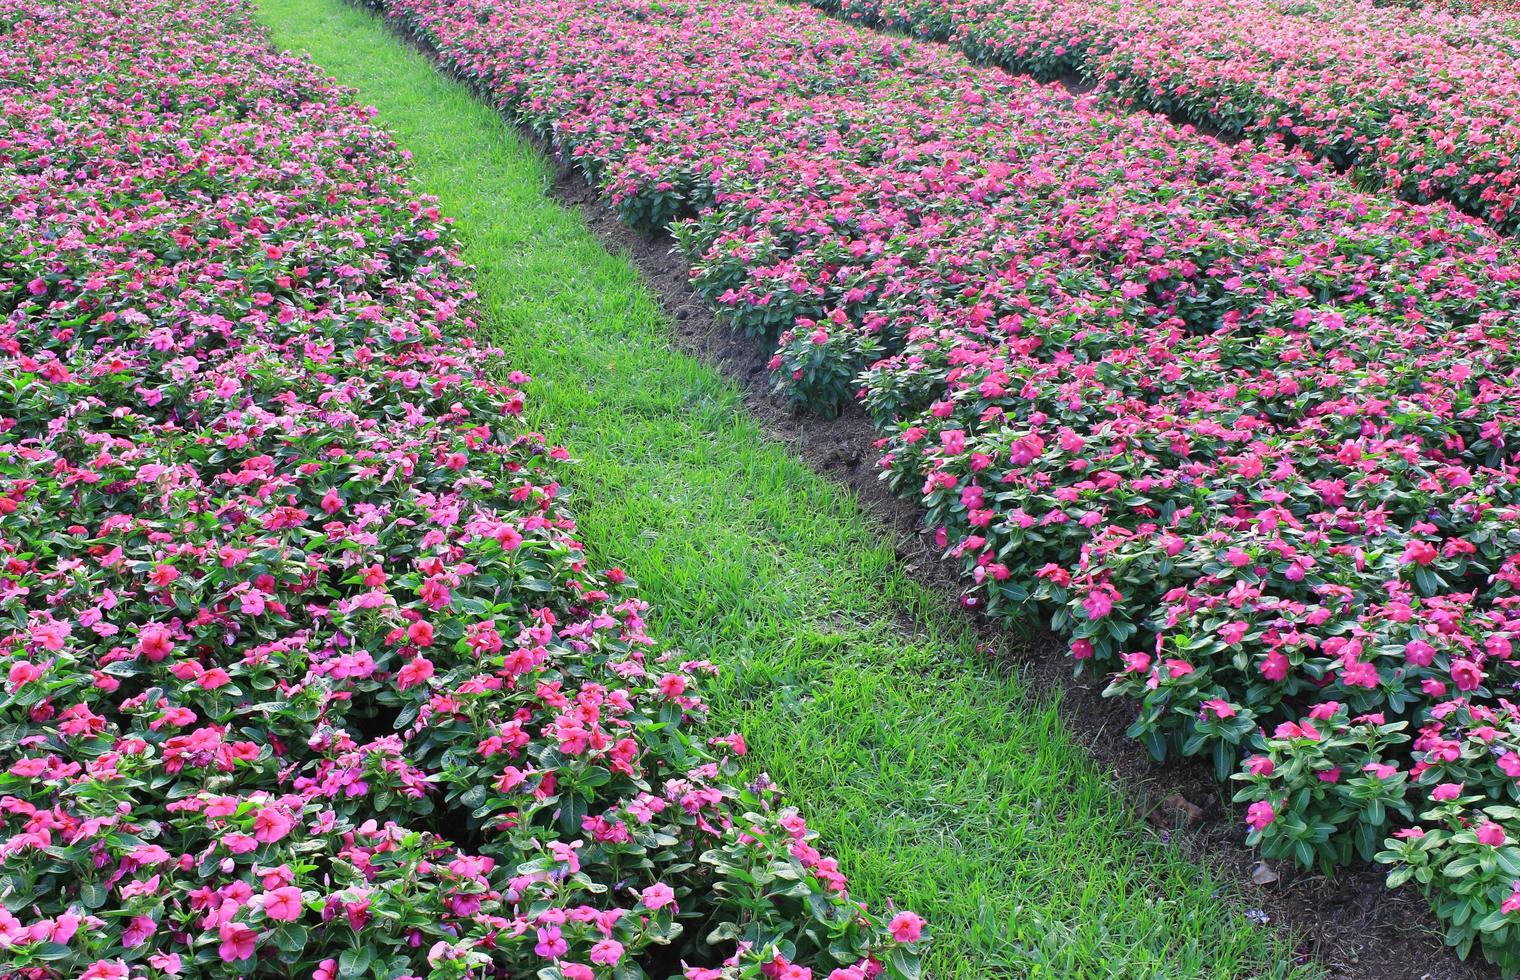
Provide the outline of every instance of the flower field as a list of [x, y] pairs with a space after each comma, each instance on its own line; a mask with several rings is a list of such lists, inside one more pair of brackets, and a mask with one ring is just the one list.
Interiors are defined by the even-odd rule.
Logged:
[[673, 230], [698, 290], [742, 330], [775, 343], [776, 382], [796, 403], [828, 413], [859, 396], [880, 428], [883, 476], [924, 505], [942, 546], [967, 572], [966, 603], [1015, 620], [1041, 608], [1067, 637], [1077, 666], [1111, 674], [1110, 694], [1134, 700], [1133, 734], [1157, 755], [1202, 755], [1235, 787], [1251, 840], [1269, 857], [1332, 868], [1358, 858], [1387, 863], [1392, 884], [1411, 882], [1427, 894], [1453, 945], [1520, 969], [1520, 711], [1508, 699], [1517, 683], [1517, 502], [1512, 335], [1520, 294], [1520, 264], [1509, 241], [1443, 202], [1423, 207], [1361, 190], [1300, 149], [1221, 143], [1161, 118], [982, 69], [942, 48], [860, 30], [799, 8], [761, 2], [386, 0], [384, 11], [581, 170], [633, 226]]
[[1238, 0], [1218, 5], [1199, 0], [1146, 4], [1005, 0], [818, 0], [818, 5], [843, 16], [952, 42], [975, 58], [1047, 79], [1075, 73], [1095, 84], [1118, 105], [1158, 110], [1234, 136], [1286, 139], [1352, 173], [1366, 186], [1386, 189], [1413, 203], [1444, 199], [1510, 233], [1520, 230], [1520, 41], [1513, 20], [1497, 12], [1454, 15], [1438, 9], [1375, 6], [1370, 0], [1338, 3]]
[[448, 221], [408, 184], [404, 154], [312, 64], [272, 52], [239, 0], [72, 0], [52, 4], [0, 1], [0, 194], [0, 312], [0, 974], [28, 978], [535, 976], [543, 978], [915, 976], [924, 921], [910, 911], [865, 911], [798, 812], [782, 808], [767, 780], [739, 776], [743, 740], [705, 727], [701, 683], [714, 667], [659, 647], [645, 631], [645, 609], [623, 572], [592, 567], [561, 499], [567, 455], [521, 423], [525, 378], [476, 340], [474, 296]]

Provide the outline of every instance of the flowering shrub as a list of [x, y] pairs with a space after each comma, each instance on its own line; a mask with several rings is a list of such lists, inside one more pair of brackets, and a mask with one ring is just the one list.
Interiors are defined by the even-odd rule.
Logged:
[[[385, 13], [581, 169], [628, 221], [654, 231], [670, 221], [696, 288], [743, 331], [775, 343], [777, 384], [798, 403], [829, 412], [855, 394], [880, 426], [883, 476], [922, 503], [946, 553], [963, 564], [972, 598], [997, 616], [1043, 610], [1070, 639], [1075, 663], [1114, 673], [1109, 691], [1138, 701], [1133, 733], [1156, 753], [1200, 754], [1237, 782], [1251, 839], [1273, 855], [1326, 865], [1377, 856], [1406, 872], [1415, 856], [1382, 843], [1391, 832], [1437, 828], [1418, 797], [1456, 715], [1504, 711], [1515, 686], [1520, 480], [1513, 440], [1517, 380], [1511, 336], [1520, 299], [1520, 263], [1512, 246], [1449, 205], [1417, 206], [1360, 192], [1303, 152], [1268, 142], [1230, 147], [1147, 113], [1116, 113], [1097, 100], [973, 66], [946, 49], [872, 34], [790, 6], [754, 1], [384, 0]], [[1480, 929], [1464, 944], [1449, 882], [1434, 872], [1420, 879], [1461, 944], [1505, 962], [1517, 955], [1507, 926]], [[1481, 724], [1449, 738], [1502, 808], [1506, 776]], [[1509, 810], [1478, 811], [1476, 801], [1449, 818], [1520, 834]], [[1502, 918], [1518, 910], [1486, 891], [1461, 893]]]
[[1429, 897], [1434, 908], [1447, 925], [1447, 941], [1464, 953], [1477, 942], [1510, 973], [1520, 968], [1520, 935], [1516, 932], [1520, 902], [1520, 847], [1512, 841], [1520, 821], [1520, 811], [1508, 804], [1520, 796], [1520, 709], [1505, 700], [1497, 707], [1482, 706], [1461, 698], [1436, 706], [1415, 741], [1416, 764], [1411, 769], [1422, 804], [1421, 824], [1400, 830], [1378, 858], [1396, 865], [1389, 882], [1396, 885], [1411, 881]]
[[905, 911], [886, 921], [850, 899], [837, 864], [763, 778], [746, 784], [736, 769], [742, 738], [704, 738], [701, 678], [714, 667], [657, 647], [623, 573], [589, 566], [555, 476], [567, 454], [521, 426], [523, 375], [499, 370], [475, 335], [469, 286], [445, 219], [406, 184], [404, 158], [362, 110], [307, 63], [272, 53], [239, 0], [74, 0], [50, 4], [0, 0], [0, 77], [25, 81], [0, 93], [0, 442], [0, 964], [14, 977], [431, 976], [859, 978], [916, 975], [923, 920]]
[[1314, 0], [1235, 0], [1223, 5], [1194, 0], [1149, 4], [1058, 0], [814, 0], [817, 6], [854, 19], [950, 41], [975, 58], [1048, 79], [1076, 72], [1106, 91], [1117, 104], [1167, 112], [1232, 135], [1287, 138], [1339, 166], [1351, 168], [1367, 187], [1385, 187], [1411, 202], [1446, 200], [1510, 233], [1520, 229], [1520, 53], [1514, 19], [1476, 2], [1460, 15], [1414, 5], [1382, 7], [1369, 0], [1330, 4]]

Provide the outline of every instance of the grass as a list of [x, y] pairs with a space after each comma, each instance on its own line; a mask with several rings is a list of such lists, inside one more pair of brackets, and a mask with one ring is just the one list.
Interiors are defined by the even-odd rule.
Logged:
[[304, 51], [381, 111], [379, 118], [414, 155], [418, 181], [455, 217], [477, 271], [487, 331], [508, 350], [509, 362], [534, 374], [529, 401], [535, 424], [566, 444], [580, 461], [570, 473], [575, 511], [595, 556], [629, 570], [655, 608], [655, 633], [724, 669], [713, 699], [719, 726], [739, 728], [752, 748], [752, 767], [770, 772], [822, 833], [860, 898], [881, 907], [891, 900], [929, 916], [935, 937], [927, 973], [934, 977], [1275, 976], [1293, 973], [1283, 937], [1251, 925], [1206, 871], [1150, 833], [1065, 730], [1052, 698], [1035, 694], [980, 652], [961, 618], [899, 567], [888, 534], [841, 489], [808, 469], [787, 447], [768, 440], [744, 410], [738, 390], [715, 371], [670, 349], [670, 328], [633, 267], [603, 249], [578, 215], [546, 198], [551, 166], [496, 113], [387, 32], [378, 18], [336, 0], [256, 0], [259, 16], [280, 46]]

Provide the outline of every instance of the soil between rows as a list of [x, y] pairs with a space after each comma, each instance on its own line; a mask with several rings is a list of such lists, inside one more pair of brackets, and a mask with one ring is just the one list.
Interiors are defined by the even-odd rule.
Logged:
[[[791, 446], [811, 468], [853, 491], [863, 507], [895, 536], [895, 551], [904, 568], [968, 618], [988, 656], [1016, 669], [1035, 693], [1059, 692], [1061, 719], [1126, 801], [1164, 840], [1207, 866], [1237, 894], [1247, 916], [1264, 927], [1282, 928], [1301, 939], [1297, 951], [1304, 961], [1315, 960], [1336, 980], [1494, 980], [1502, 974], [1476, 954], [1464, 963], [1442, 942], [1442, 932], [1423, 897], [1412, 888], [1388, 889], [1381, 869], [1361, 863], [1339, 870], [1333, 878], [1286, 863], [1264, 865], [1245, 841], [1245, 826], [1226, 784], [1219, 783], [1202, 760], [1173, 758], [1158, 764], [1125, 731], [1135, 716], [1133, 705], [1100, 696], [1105, 682], [1095, 674], [1075, 678], [1065, 644], [1039, 622], [1017, 633], [960, 604], [962, 589], [955, 567], [941, 558], [915, 504], [892, 493], [877, 476], [876, 432], [862, 409], [853, 402], [833, 420], [793, 409], [774, 393], [767, 364], [772, 351], [724, 325], [689, 285], [689, 269], [668, 234], [646, 235], [622, 223], [579, 173], [563, 163], [541, 136], [507, 118], [516, 133], [539, 149], [556, 172], [547, 192], [552, 199], [578, 211], [604, 247], [636, 267], [671, 324], [671, 345], [739, 383], [746, 408], [770, 437]], [[388, 29], [436, 62], [436, 51], [383, 16]], [[1076, 78], [1061, 83], [1075, 96], [1081, 89]], [[472, 81], [447, 72], [490, 102]], [[1276, 880], [1257, 884], [1262, 869]]]

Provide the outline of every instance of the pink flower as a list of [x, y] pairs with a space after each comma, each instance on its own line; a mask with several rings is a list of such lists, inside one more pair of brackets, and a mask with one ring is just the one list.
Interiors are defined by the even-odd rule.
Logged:
[[137, 649], [147, 660], [156, 662], [165, 659], [174, 649], [170, 631], [162, 625], [151, 624], [146, 626], [139, 632]]
[[624, 948], [622, 944], [612, 939], [605, 939], [594, 945], [589, 956], [592, 963], [610, 966], [616, 965], [623, 956]]
[[293, 886], [285, 886], [266, 892], [263, 897], [264, 913], [271, 919], [279, 921], [294, 921], [302, 915], [303, 907], [303, 897], [300, 889]]
[[918, 915], [910, 911], [899, 911], [890, 922], [888, 928], [895, 941], [899, 943], [913, 943], [919, 940], [923, 931], [924, 920]]
[[1216, 698], [1201, 702], [1201, 714], [1212, 714], [1216, 719], [1223, 720], [1236, 716], [1237, 711], [1230, 703], [1221, 699]]
[[675, 901], [675, 894], [673, 889], [664, 883], [656, 883], [645, 888], [641, 894], [642, 903], [651, 910], [657, 910], [668, 905], [673, 905]]
[[1438, 556], [1438, 550], [1428, 542], [1417, 540], [1413, 540], [1406, 546], [1401, 559], [1405, 564], [1416, 564], [1422, 566], [1431, 564]]
[[33, 640], [40, 649], [50, 651], [58, 651], [63, 649], [72, 631], [71, 623], [52, 620], [34, 623], [29, 630]]
[[564, 955], [568, 949], [568, 944], [563, 938], [562, 930], [558, 926], [550, 925], [536, 929], [536, 936], [535, 953], [542, 958], [551, 959]]
[[1326, 701], [1315, 704], [1308, 713], [1308, 717], [1314, 720], [1325, 721], [1331, 720], [1342, 707], [1341, 702], [1331, 701]]
[[430, 623], [420, 620], [410, 624], [407, 630], [407, 635], [410, 642], [417, 647], [427, 647], [433, 644], [435, 638], [434, 629]]
[[257, 933], [246, 925], [234, 922], [223, 922], [219, 928], [220, 945], [218, 951], [220, 958], [226, 962], [235, 962], [249, 959], [255, 951], [257, 940]]
[[1457, 799], [1463, 791], [1463, 784], [1459, 782], [1450, 782], [1437, 785], [1430, 793], [1432, 800], [1443, 802]]
[[42, 677], [45, 672], [43, 668], [26, 661], [16, 661], [9, 667], [8, 678], [11, 688], [15, 690]]
[[125, 962], [120, 960], [101, 960], [93, 963], [79, 975], [79, 980], [123, 980], [131, 975], [129, 969]]
[[1405, 645], [1404, 652], [1406, 662], [1415, 666], [1429, 666], [1433, 661], [1436, 650], [1428, 643], [1421, 640], [1414, 640]]
[[1340, 679], [1342, 683], [1350, 687], [1376, 688], [1379, 682], [1379, 675], [1377, 670], [1371, 663], [1358, 661], [1347, 664], [1342, 671]]
[[72, 912], [67, 912], [55, 918], [51, 932], [51, 941], [63, 944], [68, 944], [76, 934], [79, 927], [83, 921], [80, 916]]
[[1104, 618], [1111, 613], [1113, 605], [1113, 597], [1105, 590], [1095, 590], [1087, 595], [1083, 600], [1083, 606], [1089, 619], [1095, 621]]
[[1246, 824], [1253, 830], [1258, 832], [1262, 831], [1275, 820], [1277, 815], [1274, 806], [1268, 801], [1263, 800], [1252, 803], [1248, 810]]
[[1452, 662], [1450, 672], [1454, 683], [1458, 690], [1466, 692], [1477, 689], [1483, 681], [1483, 672], [1474, 661], [1460, 659]]
[[122, 935], [122, 946], [130, 948], [140, 945], [148, 940], [157, 930], [157, 924], [153, 919], [147, 916], [134, 916], [129, 922]]
[[274, 807], [264, 807], [255, 815], [253, 823], [255, 840], [264, 843], [274, 843], [286, 837], [294, 825], [294, 821], [282, 811]]
[[1479, 842], [1488, 846], [1497, 847], [1504, 845], [1507, 839], [1505, 833], [1499, 825], [1487, 821], [1478, 827], [1475, 833]]
[[397, 686], [401, 691], [424, 683], [434, 675], [434, 665], [425, 657], [419, 655], [406, 663], [397, 673]]

